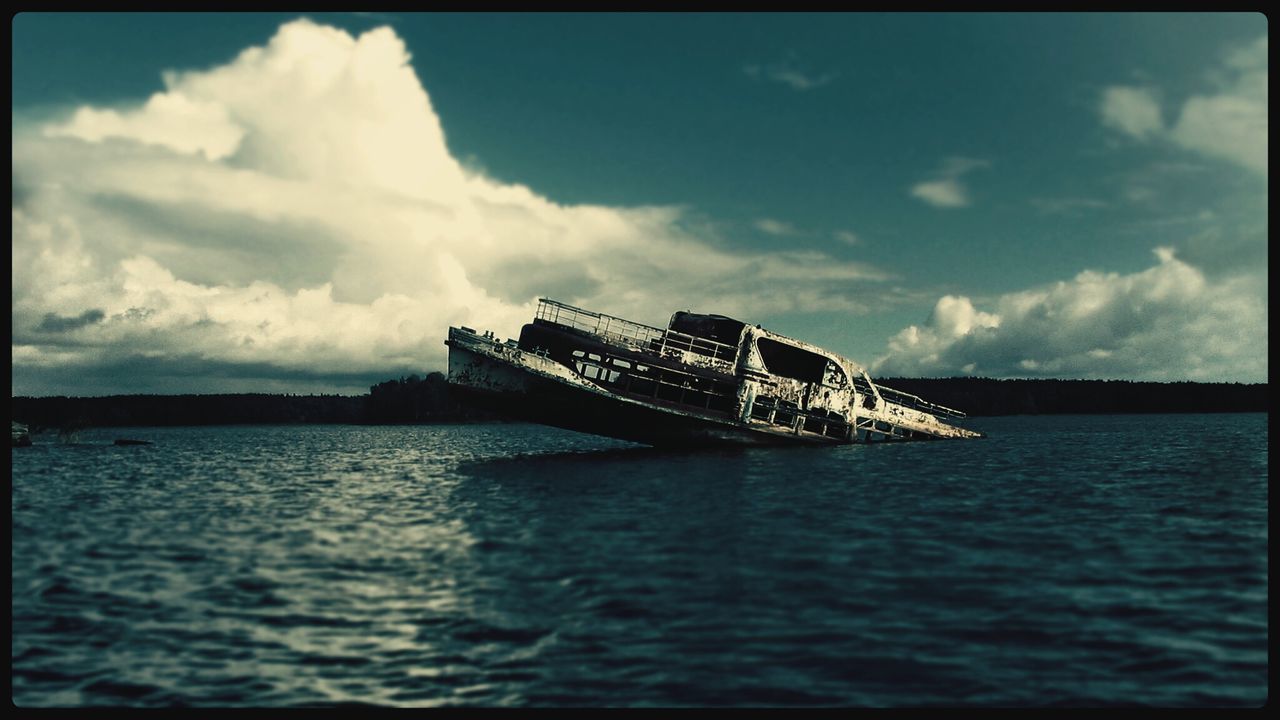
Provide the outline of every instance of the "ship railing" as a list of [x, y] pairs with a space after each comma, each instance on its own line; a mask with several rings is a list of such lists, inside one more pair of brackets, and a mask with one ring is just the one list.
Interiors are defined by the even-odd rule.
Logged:
[[877, 385], [884, 397], [892, 402], [937, 416], [942, 416], [959, 419], [967, 417], [965, 413], [959, 410], [927, 401], [915, 395]]
[[736, 346], [669, 330], [665, 330], [609, 315], [587, 310], [549, 299], [540, 299], [535, 318], [540, 320], [583, 331], [630, 346], [636, 349], [668, 356], [684, 352], [691, 352], [717, 360], [716, 365], [723, 365], [722, 369], [730, 372], [737, 352]]
[[[915, 395], [881, 385], [877, 383], [875, 387], [886, 401], [894, 404], [928, 413], [933, 415], [960, 419], [967, 417], [964, 412], [951, 408], [927, 401]], [[854, 380], [854, 385], [864, 392], [871, 393], [867, 383], [859, 378]]]

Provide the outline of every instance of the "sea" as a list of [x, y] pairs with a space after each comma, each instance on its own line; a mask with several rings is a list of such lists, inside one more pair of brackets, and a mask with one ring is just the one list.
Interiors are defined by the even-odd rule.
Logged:
[[[12, 449], [12, 702], [19, 708], [70, 707], [855, 707], [1260, 707], [1268, 701], [1268, 417], [1264, 414], [973, 417], [965, 425], [988, 434], [985, 439], [809, 448], [662, 450], [529, 424], [235, 426], [85, 429], [67, 441], [40, 433], [31, 447]], [[114, 446], [119, 437], [148, 441], [148, 445]]]

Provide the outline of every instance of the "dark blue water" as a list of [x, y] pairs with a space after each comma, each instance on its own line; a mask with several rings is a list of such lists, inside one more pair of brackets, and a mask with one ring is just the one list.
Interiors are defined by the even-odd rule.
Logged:
[[[1268, 698], [1266, 415], [988, 417], [967, 424], [990, 435], [986, 440], [808, 449], [668, 452], [528, 425], [145, 428], [85, 431], [74, 446], [44, 436], [12, 453], [12, 700], [19, 706], [281, 706], [353, 703], [416, 706], [1096, 706], [1258, 706]], [[150, 446], [114, 447], [116, 436], [152, 440]]]

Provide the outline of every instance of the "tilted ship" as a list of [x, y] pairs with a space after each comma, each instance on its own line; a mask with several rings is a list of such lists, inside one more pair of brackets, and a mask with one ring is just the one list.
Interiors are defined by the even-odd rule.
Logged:
[[532, 322], [523, 326], [518, 339], [501, 341], [491, 332], [479, 333], [467, 327], [449, 327], [449, 387], [462, 401], [512, 418], [657, 446], [821, 444], [983, 437], [954, 423], [965, 414], [874, 383], [862, 367], [843, 356], [729, 317], [680, 311], [673, 314], [665, 330], [548, 299], [541, 299]]

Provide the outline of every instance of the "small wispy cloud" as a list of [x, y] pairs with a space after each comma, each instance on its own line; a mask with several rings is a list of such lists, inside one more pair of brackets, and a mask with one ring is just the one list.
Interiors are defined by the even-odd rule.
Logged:
[[1153, 89], [1144, 87], [1114, 86], [1105, 89], [1102, 96], [1099, 111], [1103, 124], [1138, 139], [1143, 140], [1149, 136], [1163, 132], [1164, 124], [1162, 119], [1158, 93]]
[[838, 77], [838, 73], [828, 73], [818, 74], [802, 69], [794, 58], [787, 58], [782, 61], [768, 64], [748, 64], [743, 69], [744, 73], [750, 78], [771, 81], [785, 85], [797, 91], [805, 91], [817, 88], [828, 84]]
[[931, 181], [919, 183], [912, 188], [911, 194], [916, 197], [936, 207], [949, 208], [964, 207], [970, 204], [965, 188], [953, 179], [945, 179], [945, 180]]
[[859, 245], [861, 241], [858, 235], [853, 232], [846, 230], [840, 230], [833, 233], [833, 237], [837, 240], [847, 245], [854, 246]]
[[968, 207], [971, 203], [966, 186], [959, 180], [962, 176], [974, 170], [991, 166], [990, 162], [982, 159], [953, 156], [945, 159], [941, 167], [934, 174], [934, 178], [918, 183], [911, 188], [910, 194], [935, 207], [944, 208]]
[[755, 221], [754, 227], [764, 233], [775, 236], [786, 236], [798, 234], [798, 230], [791, 224], [771, 218], [762, 218]]

